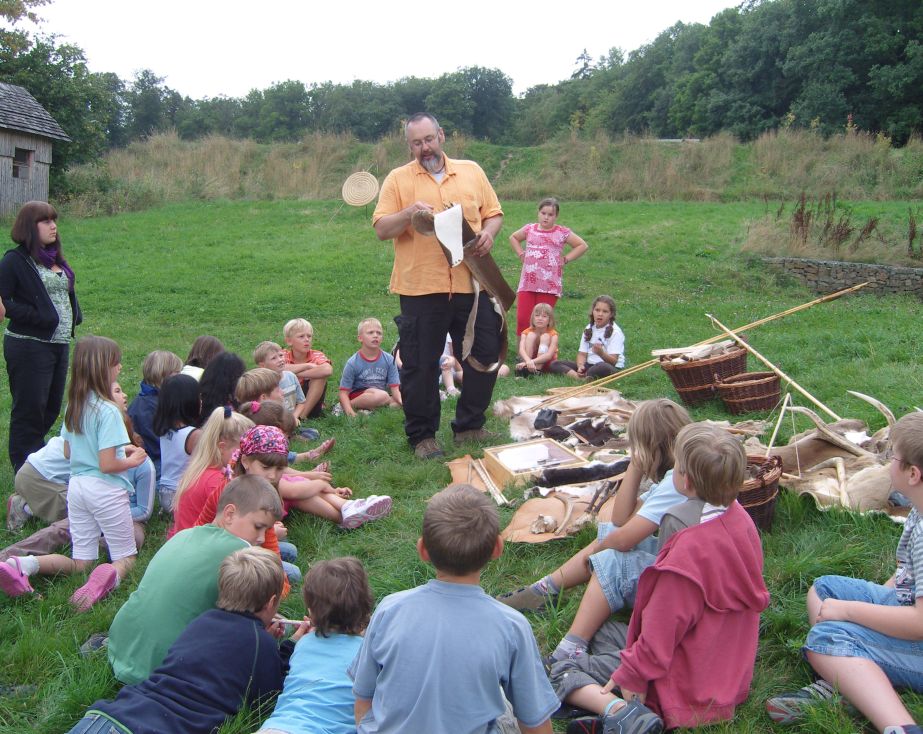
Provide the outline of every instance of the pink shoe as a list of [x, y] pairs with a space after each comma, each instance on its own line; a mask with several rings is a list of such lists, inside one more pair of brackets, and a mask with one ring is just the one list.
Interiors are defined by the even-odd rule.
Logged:
[[75, 606], [78, 612], [86, 612], [97, 602], [106, 596], [117, 586], [118, 574], [116, 569], [112, 564], [104, 563], [96, 567], [91, 573], [86, 583], [75, 591], [70, 599], [70, 603]]
[[346, 529], [355, 529], [368, 522], [376, 520], [390, 513], [392, 506], [392, 499], [388, 496], [381, 496], [373, 495], [368, 497], [348, 501], [341, 509], [342, 520], [340, 527]]
[[11, 597], [17, 597], [34, 591], [30, 584], [26, 575], [22, 573], [19, 558], [13, 557], [12, 559], [16, 567], [14, 570], [6, 561], [0, 562], [0, 589], [7, 595]]

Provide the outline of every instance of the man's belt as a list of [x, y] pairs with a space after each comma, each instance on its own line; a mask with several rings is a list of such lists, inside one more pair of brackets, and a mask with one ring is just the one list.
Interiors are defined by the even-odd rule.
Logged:
[[[435, 236], [443, 250], [450, 267], [455, 267], [463, 261], [471, 273], [474, 292], [474, 302], [468, 318], [462, 349], [462, 362], [466, 359], [473, 368], [482, 372], [497, 371], [506, 359], [508, 340], [506, 314], [515, 300], [516, 295], [506, 282], [491, 254], [480, 256], [474, 254], [476, 235], [462, 215], [461, 206], [457, 204], [437, 214], [421, 210], [413, 214], [412, 225], [418, 233], [428, 236]], [[482, 287], [489, 296], [501, 320], [501, 347], [497, 362], [485, 366], [471, 355], [479, 296]]]

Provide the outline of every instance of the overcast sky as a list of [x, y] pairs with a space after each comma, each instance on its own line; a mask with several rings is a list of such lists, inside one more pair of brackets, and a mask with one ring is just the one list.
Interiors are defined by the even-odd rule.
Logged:
[[[345, 83], [358, 79], [384, 83], [408, 76], [433, 77], [471, 65], [500, 69], [512, 78], [516, 95], [539, 83], [555, 83], [570, 76], [584, 47], [595, 60], [615, 46], [627, 52], [646, 44], [677, 21], [707, 24], [718, 11], [739, 4], [728, 0], [648, 0], [640, 2], [569, 2], [565, 0], [496, 1], [465, 6], [459, 3], [393, 3], [364, 0], [319, 3], [308, 0], [270, 0], [264, 3], [209, 0], [53, 0], [51, 5], [37, 9], [45, 21], [40, 28], [84, 49], [91, 71], [112, 72], [129, 81], [139, 69], [150, 68], [171, 88], [189, 97], [239, 96], [284, 80]], [[470, 20], [475, 15], [490, 17], [481, 24]]]

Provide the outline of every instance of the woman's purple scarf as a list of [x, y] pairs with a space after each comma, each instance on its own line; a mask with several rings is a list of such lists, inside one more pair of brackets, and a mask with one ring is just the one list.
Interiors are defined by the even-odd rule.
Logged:
[[59, 265], [65, 273], [69, 282], [69, 290], [73, 293], [75, 276], [72, 270], [65, 259], [59, 256], [59, 249], [57, 245], [52, 245], [38, 250], [38, 259], [41, 264], [50, 269], [55, 264]]

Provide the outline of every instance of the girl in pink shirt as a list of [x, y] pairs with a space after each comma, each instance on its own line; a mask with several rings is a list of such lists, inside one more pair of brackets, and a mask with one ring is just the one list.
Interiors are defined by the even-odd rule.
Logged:
[[[517, 337], [528, 327], [532, 311], [537, 303], [546, 303], [553, 307], [562, 293], [562, 278], [564, 265], [582, 256], [588, 248], [587, 243], [569, 229], [556, 223], [559, 212], [559, 201], [549, 196], [540, 202], [538, 208], [538, 223], [530, 223], [513, 233], [509, 238], [511, 246], [523, 264], [517, 297]], [[565, 244], [569, 246], [569, 253], [563, 254]]]

